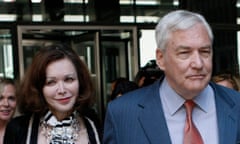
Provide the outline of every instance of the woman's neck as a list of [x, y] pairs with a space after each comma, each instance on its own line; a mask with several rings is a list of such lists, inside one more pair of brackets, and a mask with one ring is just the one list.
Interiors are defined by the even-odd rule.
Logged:
[[4, 121], [0, 120], [0, 131], [5, 130], [6, 126], [8, 122], [9, 121]]
[[6, 126], [8, 122], [9, 121], [0, 121], [0, 143], [3, 143], [3, 139], [6, 127]]
[[58, 121], [61, 121], [66, 118], [70, 116], [73, 112], [73, 110], [66, 112], [60, 112], [52, 111], [51, 109], [52, 114], [55, 116]]

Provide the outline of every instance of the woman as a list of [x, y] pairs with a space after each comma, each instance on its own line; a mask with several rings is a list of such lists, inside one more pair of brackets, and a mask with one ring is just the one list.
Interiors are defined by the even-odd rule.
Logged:
[[213, 76], [212, 79], [212, 81], [220, 85], [233, 89], [237, 91], [239, 90], [238, 87], [236, 80], [235, 80], [233, 75], [226, 73], [221, 73], [223, 74], [218, 74]]
[[86, 109], [92, 103], [93, 90], [93, 86], [91, 82], [91, 78], [89, 72], [84, 63], [80, 60], [78, 55], [70, 48], [65, 45], [59, 44], [55, 44], [44, 48], [39, 51], [34, 58], [32, 64], [29, 68], [24, 80], [21, 85], [19, 104], [19, 111], [25, 115], [16, 118], [11, 121], [7, 127], [4, 142], [6, 144], [38, 144], [96, 144], [100, 143], [97, 131], [93, 121], [88, 118], [85, 113]]
[[14, 80], [10, 78], [4, 78], [0, 79], [0, 143], [4, 142], [3, 141], [3, 137], [5, 132], [5, 129], [8, 123], [14, 115], [16, 108], [17, 101], [16, 98], [16, 88]]

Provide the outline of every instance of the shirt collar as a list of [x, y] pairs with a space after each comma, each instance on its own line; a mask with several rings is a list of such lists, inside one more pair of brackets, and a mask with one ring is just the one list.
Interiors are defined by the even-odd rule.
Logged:
[[[160, 95], [162, 102], [164, 102], [171, 115], [174, 115], [182, 106], [185, 101], [185, 99], [184, 99], [173, 90], [168, 83], [165, 77], [161, 85], [159, 91], [160, 89]], [[212, 88], [208, 85], [207, 86], [199, 95], [195, 97], [194, 101], [200, 109], [204, 111], [205, 112], [209, 112], [211, 109], [211, 104], [210, 102], [214, 101], [214, 93]]]

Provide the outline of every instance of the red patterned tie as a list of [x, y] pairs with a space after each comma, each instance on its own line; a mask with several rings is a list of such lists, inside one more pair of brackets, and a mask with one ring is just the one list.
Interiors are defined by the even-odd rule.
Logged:
[[199, 132], [192, 121], [192, 111], [195, 105], [195, 103], [191, 100], [186, 100], [186, 103], [185, 101], [184, 105], [186, 109], [186, 120], [184, 132], [184, 144], [203, 144], [203, 141]]

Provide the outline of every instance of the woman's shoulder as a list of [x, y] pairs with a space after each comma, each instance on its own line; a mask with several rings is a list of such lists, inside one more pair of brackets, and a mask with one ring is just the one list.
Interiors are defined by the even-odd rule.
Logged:
[[31, 116], [29, 115], [20, 115], [16, 117], [15, 117], [12, 119], [11, 119], [6, 128], [5, 133], [5, 137], [4, 139], [6, 143], [18, 143], [20, 144], [24, 142], [26, 138], [28, 127], [29, 120]]
[[21, 115], [17, 116], [10, 120], [9, 124], [8, 122], [8, 127], [12, 128], [16, 127], [14, 128], [19, 128], [23, 129], [28, 128], [30, 120], [31, 118], [31, 121], [35, 127], [38, 127], [39, 121], [40, 121], [39, 116], [38, 114], [23, 114], [25, 115]]
[[11, 123], [16, 124], [22, 124], [27, 123], [31, 116], [32, 115], [20, 115], [18, 116], [17, 116], [12, 119], [11, 120], [9, 123], [9, 124], [13, 124]]
[[28, 123], [29, 120], [31, 116], [30, 114], [26, 114], [24, 115], [20, 115], [13, 118], [9, 123], [20, 124]]
[[89, 118], [85, 116], [84, 118], [83, 116], [83, 120], [88, 133], [88, 138], [89, 136], [90, 143], [94, 143], [99, 144], [101, 140], [101, 130], [100, 130], [97, 128], [95, 123]]
[[10, 130], [12, 130], [16, 132], [20, 131], [24, 131], [27, 130], [29, 122], [29, 120], [31, 116], [29, 115], [22, 115], [15, 117], [9, 121], [8, 126], [7, 124], [7, 129]]

